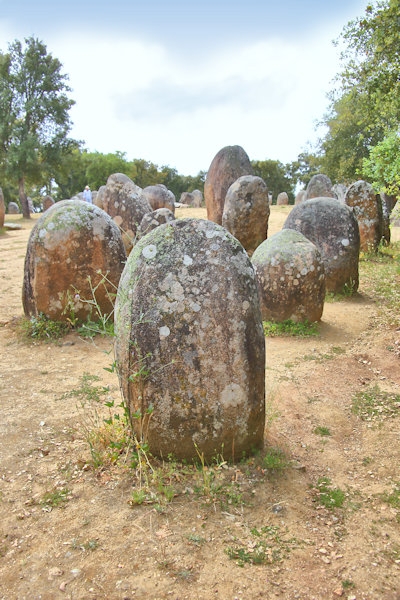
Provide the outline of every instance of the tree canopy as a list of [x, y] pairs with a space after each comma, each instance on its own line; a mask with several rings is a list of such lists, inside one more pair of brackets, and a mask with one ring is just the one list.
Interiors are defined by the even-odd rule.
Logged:
[[69, 139], [67, 135], [71, 127], [69, 111], [75, 102], [67, 95], [71, 91], [67, 84], [68, 77], [61, 72], [62, 64], [48, 52], [45, 44], [39, 40], [32, 37], [25, 39], [25, 45], [17, 40], [10, 44], [6, 54], [0, 52], [0, 170], [3, 175], [18, 182], [19, 195], [24, 217], [29, 218], [30, 212], [25, 189], [27, 181], [31, 184], [40, 184], [44, 181], [52, 178], [62, 158], [77, 143]]
[[397, 129], [400, 119], [400, 0], [382, 0], [367, 5], [363, 16], [349, 22], [345, 27], [336, 43], [342, 47], [341, 58], [342, 69], [335, 81], [335, 88], [330, 95], [330, 110], [323, 120], [328, 130], [321, 146], [322, 170], [335, 182], [349, 182], [359, 177], [362, 172], [363, 159], [368, 157], [370, 148], [381, 142], [390, 131]]

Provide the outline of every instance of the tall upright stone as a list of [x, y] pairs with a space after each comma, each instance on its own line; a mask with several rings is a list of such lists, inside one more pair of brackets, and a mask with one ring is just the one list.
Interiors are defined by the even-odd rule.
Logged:
[[240, 177], [244, 175], [253, 175], [253, 169], [249, 157], [241, 146], [236, 145], [223, 147], [216, 155], [212, 161], [207, 174], [204, 186], [204, 195], [208, 219], [220, 225], [222, 224], [222, 218], [226, 195], [230, 185]]
[[281, 206], [288, 205], [289, 203], [289, 198], [287, 193], [285, 192], [280, 192], [277, 197], [277, 201], [276, 204]]
[[249, 258], [240, 243], [223, 227], [203, 219], [179, 219], [157, 227], [136, 244], [127, 261], [118, 290], [115, 312], [116, 342], [116, 358], [122, 393], [130, 413], [132, 425], [137, 436], [145, 437], [153, 454], [166, 458], [170, 455], [180, 459], [192, 459], [200, 453], [207, 459], [221, 452], [228, 459], [237, 459], [262, 446], [265, 420], [265, 344], [255, 274]]
[[127, 254], [130, 252], [135, 242], [137, 230], [145, 214], [153, 212], [148, 200], [144, 196], [141, 188], [134, 183], [126, 174], [116, 173], [109, 176], [104, 192], [102, 192], [103, 209], [109, 214], [120, 229]]
[[263, 179], [256, 176], [249, 175], [240, 177], [229, 187], [226, 196], [222, 219], [222, 225], [235, 237], [239, 240], [249, 255], [267, 238], [268, 224], [270, 210], [268, 198], [268, 189]]
[[358, 222], [360, 234], [360, 250], [366, 252], [370, 251], [376, 252], [380, 243], [382, 235], [382, 207], [380, 197], [376, 195], [371, 185], [363, 180], [359, 180], [351, 185], [348, 189], [345, 196], [345, 203], [352, 208]]

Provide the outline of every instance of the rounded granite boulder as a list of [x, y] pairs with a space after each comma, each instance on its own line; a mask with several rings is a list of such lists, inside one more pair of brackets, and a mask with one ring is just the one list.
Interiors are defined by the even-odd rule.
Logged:
[[295, 206], [289, 214], [283, 226], [284, 229], [292, 229], [300, 232], [317, 247], [321, 254], [324, 263], [326, 280], [326, 291], [336, 293], [346, 290], [353, 293], [357, 291], [359, 283], [359, 263], [360, 237], [358, 223], [353, 211], [345, 204], [334, 198], [326, 197], [320, 197], [306, 200]]
[[59, 321], [67, 321], [72, 319], [83, 323], [89, 316], [92, 320], [112, 313], [115, 294], [126, 259], [126, 255], [121, 235], [118, 227], [104, 211], [92, 204], [72, 199], [56, 203], [44, 212], [30, 233], [25, 260], [22, 298], [25, 315], [29, 317], [42, 313], [52, 320]]
[[295, 322], [314, 322], [320, 320], [323, 312], [325, 293], [325, 272], [323, 260], [316, 246], [300, 233], [289, 229], [285, 229], [270, 237], [261, 244], [254, 253], [251, 260], [255, 269], [260, 298], [261, 313], [264, 320], [280, 322], [291, 320]]

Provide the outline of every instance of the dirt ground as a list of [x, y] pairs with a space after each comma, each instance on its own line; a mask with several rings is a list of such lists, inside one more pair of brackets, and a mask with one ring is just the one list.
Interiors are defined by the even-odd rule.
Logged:
[[[177, 491], [170, 502], [132, 505], [133, 470], [126, 466], [93, 469], [87, 440], [91, 429], [95, 429], [104, 403], [97, 409], [83, 403], [73, 391], [81, 388], [84, 377], [90, 376], [94, 386], [109, 386], [108, 399], [120, 403], [117, 376], [106, 370], [113, 361], [111, 338], [86, 340], [73, 333], [55, 343], [23, 340], [17, 325], [23, 314], [21, 298], [25, 249], [33, 222], [6, 215], [6, 221], [21, 222], [22, 229], [0, 234], [0, 598], [4, 600], [111, 599], [256, 599], [400, 599], [400, 509], [387, 499], [400, 485], [400, 357], [400, 332], [377, 318], [379, 308], [362, 288], [354, 297], [326, 304], [318, 338], [266, 338], [266, 382], [268, 409], [265, 448], [279, 448], [290, 461], [286, 467], [275, 471], [246, 462], [232, 466], [217, 464], [214, 471], [202, 469], [203, 487], [197, 492], [177, 469], [169, 476]], [[351, 410], [354, 395], [375, 387], [398, 396], [389, 415], [385, 409], [365, 421]], [[230, 484], [231, 496], [207, 493], [207, 476], [214, 472]], [[344, 491], [344, 506], [329, 509], [322, 501], [321, 477], [329, 490]], [[280, 230], [289, 208], [272, 207], [269, 234]], [[180, 208], [178, 216], [205, 216], [205, 212]], [[262, 551], [262, 561], [252, 560]], [[400, 239], [398, 229], [392, 235]]]

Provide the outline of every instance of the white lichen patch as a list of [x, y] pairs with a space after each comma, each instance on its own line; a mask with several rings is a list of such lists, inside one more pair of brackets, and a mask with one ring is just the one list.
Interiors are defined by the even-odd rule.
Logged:
[[346, 238], [341, 240], [341, 244], [345, 247], [349, 246], [350, 244], [350, 243], [349, 239]]
[[234, 407], [242, 405], [245, 406], [246, 404], [246, 393], [238, 384], [234, 383], [230, 383], [222, 390], [220, 398], [221, 404], [225, 407]]
[[183, 260], [183, 262], [185, 266], [189, 266], [193, 264], [193, 260], [190, 256], [186, 255], [184, 255]]
[[144, 248], [143, 247], [142, 254], [143, 256], [148, 259], [153, 259], [157, 254], [157, 247], [153, 244], [149, 244], [149, 245]]
[[166, 338], [171, 334], [170, 330], [168, 326], [163, 326], [159, 328], [159, 335], [161, 340], [162, 340]]

